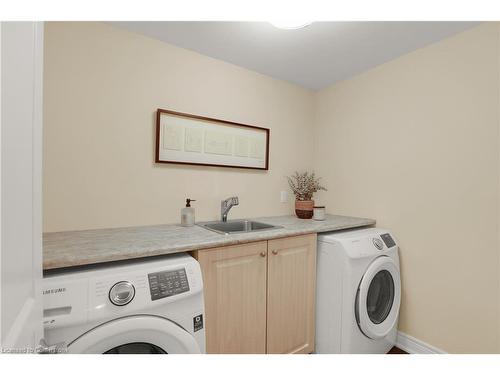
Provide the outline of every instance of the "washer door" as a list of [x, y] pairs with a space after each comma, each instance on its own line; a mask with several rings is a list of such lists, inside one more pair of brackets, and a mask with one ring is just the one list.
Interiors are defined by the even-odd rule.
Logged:
[[98, 353], [119, 354], [199, 354], [200, 349], [195, 339], [186, 331], [171, 321], [161, 317], [146, 315], [136, 315], [117, 319], [98, 326], [80, 336], [68, 345], [68, 352], [74, 354], [85, 353], [100, 354]]
[[381, 256], [372, 262], [365, 273], [359, 285], [356, 301], [356, 316], [359, 327], [366, 336], [373, 339], [379, 339], [385, 337], [394, 327], [397, 323], [400, 304], [401, 294], [400, 274], [397, 266], [393, 260], [386, 256]]

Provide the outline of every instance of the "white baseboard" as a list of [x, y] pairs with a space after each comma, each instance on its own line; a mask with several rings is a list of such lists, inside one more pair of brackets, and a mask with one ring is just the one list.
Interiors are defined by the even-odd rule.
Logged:
[[401, 349], [411, 354], [446, 354], [446, 352], [440, 349], [430, 345], [415, 338], [405, 333], [398, 331], [396, 342], [396, 346]]

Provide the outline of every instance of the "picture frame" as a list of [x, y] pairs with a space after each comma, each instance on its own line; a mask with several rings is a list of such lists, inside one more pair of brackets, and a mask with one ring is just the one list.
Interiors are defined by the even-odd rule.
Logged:
[[269, 161], [270, 129], [256, 126], [163, 109], [157, 109], [156, 122], [156, 139], [155, 162], [160, 163], [195, 165], [262, 170], [269, 170]]

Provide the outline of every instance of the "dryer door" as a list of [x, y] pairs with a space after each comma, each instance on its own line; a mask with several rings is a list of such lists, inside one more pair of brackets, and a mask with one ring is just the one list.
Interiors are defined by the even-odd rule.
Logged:
[[361, 281], [358, 290], [356, 301], [356, 317], [360, 330], [368, 337], [374, 339], [379, 339], [388, 335], [397, 323], [399, 311], [401, 295], [400, 273], [397, 266], [393, 260], [385, 255], [377, 258], [370, 264]]
[[200, 354], [200, 349], [195, 339], [185, 330], [171, 321], [161, 317], [146, 315], [134, 315], [113, 320], [98, 326], [80, 336], [68, 345], [68, 352], [73, 354], [86, 353], [97, 354], [101, 353], [110, 354]]

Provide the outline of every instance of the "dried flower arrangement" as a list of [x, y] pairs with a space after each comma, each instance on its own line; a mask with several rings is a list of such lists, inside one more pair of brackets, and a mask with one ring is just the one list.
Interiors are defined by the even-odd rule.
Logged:
[[320, 190], [327, 190], [326, 188], [320, 185], [319, 178], [316, 177], [314, 172], [310, 173], [306, 172], [302, 173], [295, 172], [294, 175], [287, 177], [290, 187], [296, 197], [295, 206], [295, 212], [298, 218], [305, 219], [311, 219], [313, 216], [314, 201], [312, 199], [314, 193]]
[[314, 193], [320, 190], [328, 191], [325, 187], [321, 186], [319, 180], [321, 179], [316, 177], [314, 172], [310, 173], [306, 172], [303, 173], [295, 172], [295, 174], [291, 176], [287, 177], [289, 185], [295, 196], [296, 200], [303, 201], [311, 201]]

